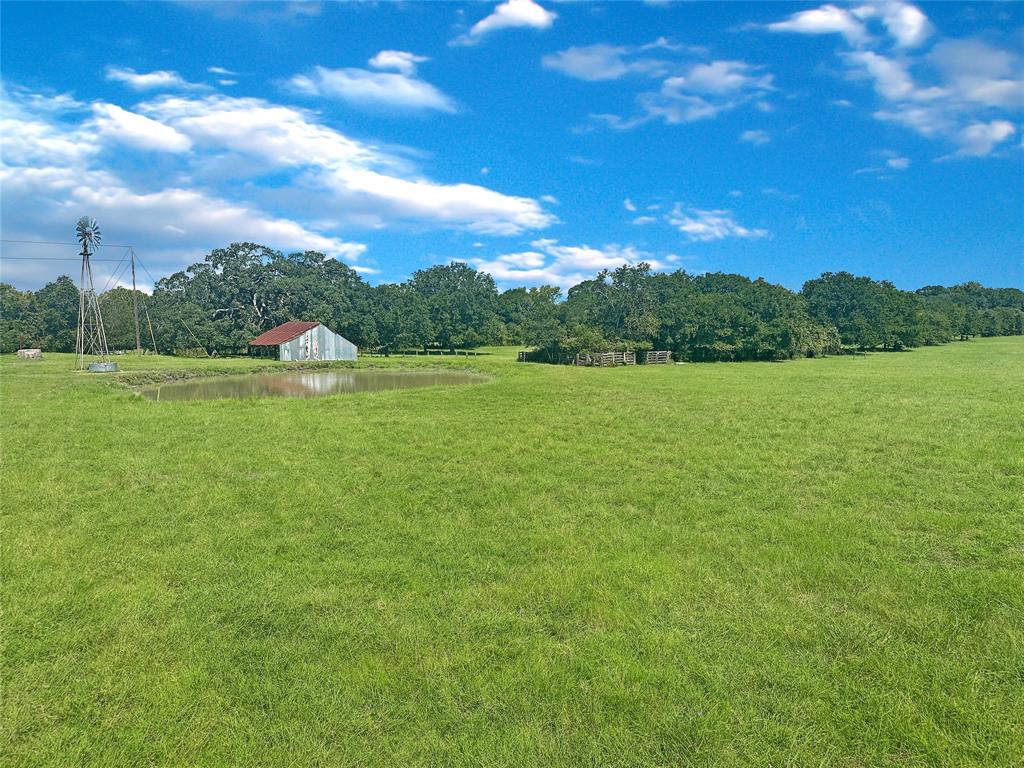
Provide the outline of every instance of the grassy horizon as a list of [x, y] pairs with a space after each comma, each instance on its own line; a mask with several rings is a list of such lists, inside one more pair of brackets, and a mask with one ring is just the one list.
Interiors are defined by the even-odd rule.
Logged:
[[[505, 349], [477, 358], [372, 358], [372, 366], [453, 366], [487, 373], [488, 384], [295, 399], [155, 403], [139, 397], [112, 378], [71, 372], [74, 355], [46, 355], [42, 362], [0, 357], [3, 657], [2, 752], [6, 765], [539, 765], [1014, 766], [1024, 759], [1024, 337], [1002, 337], [896, 353], [774, 363], [729, 363], [594, 369], [516, 363]], [[264, 361], [124, 357], [117, 358], [129, 375], [156, 370], [249, 370]]]

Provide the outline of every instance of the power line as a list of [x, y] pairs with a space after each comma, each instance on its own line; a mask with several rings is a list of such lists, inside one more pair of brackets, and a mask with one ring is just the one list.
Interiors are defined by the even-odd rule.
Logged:
[[[51, 241], [22, 240], [14, 239], [6, 239], [0, 238], [0, 242], [7, 243], [31, 244], [57, 245], [78, 247], [78, 243], [73, 242]], [[95, 246], [96, 247], [128, 248], [133, 247], [129, 244], [118, 244], [102, 243]]]
[[150, 278], [153, 282], [153, 286], [155, 287], [157, 282], [159, 282], [149, 271], [145, 264], [136, 252], [135, 257], [137, 262], [142, 268]]
[[[38, 257], [12, 256], [0, 255], [0, 260], [6, 260], [51, 261], [72, 261], [76, 262], [80, 261], [80, 256], [75, 258], [69, 257]], [[91, 258], [90, 261], [107, 262], [119, 262], [124, 259], [105, 259]]]
[[127, 252], [119, 264], [110, 275], [101, 293], [106, 293], [108, 289], [120, 279], [126, 271], [129, 263], [127, 260]]
[[[50, 261], [79, 261], [81, 257], [17, 256], [9, 256], [0, 254], [0, 260]], [[54, 241], [45, 241], [6, 239], [0, 238], [0, 243], [9, 243], [70, 246], [78, 247], [78, 243]], [[148, 269], [136, 252], [135, 258], [139, 265], [143, 269], [153, 282], [154, 286], [158, 281]], [[119, 259], [90, 258], [90, 261], [99, 262], [123, 263], [128, 256], [128, 252]], [[131, 245], [103, 243], [96, 246], [99, 247], [134, 249]]]
[[[42, 256], [36, 257], [0, 255], [0, 260], [48, 261], [71, 261], [76, 262], [80, 261], [80, 257], [48, 257]], [[126, 263], [127, 254], [120, 259], [89, 258], [91, 262], [103, 262], [116, 263], [119, 265]], [[153, 282], [154, 285], [158, 282], [142, 261], [140, 257], [136, 253], [135, 257], [138, 264], [143, 269]], [[39, 241], [2, 241], [5, 242], [16, 242], [39, 243]], [[115, 246], [118, 247], [131, 248], [131, 246]], [[115, 266], [115, 272], [120, 271]]]

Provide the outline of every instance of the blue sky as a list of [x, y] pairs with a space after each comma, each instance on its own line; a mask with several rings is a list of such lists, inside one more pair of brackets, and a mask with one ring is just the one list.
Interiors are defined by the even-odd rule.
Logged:
[[[2, 222], [4, 239], [69, 240], [80, 215], [96, 216], [109, 243], [131, 243], [156, 276], [177, 270], [230, 241], [253, 240], [284, 250], [319, 249], [353, 266], [372, 282], [397, 281], [430, 264], [462, 259], [492, 273], [502, 287], [554, 283], [566, 288], [604, 268], [645, 259], [660, 269], [737, 272], [796, 287], [823, 271], [843, 269], [891, 280], [903, 288], [976, 279], [993, 286], [1024, 286], [1024, 6], [1007, 3], [556, 3], [513, 0], [503, 3], [2, 3]], [[10, 258], [2, 263], [2, 280], [33, 289], [75, 264]], [[61, 256], [68, 248], [4, 243], [4, 256]]]

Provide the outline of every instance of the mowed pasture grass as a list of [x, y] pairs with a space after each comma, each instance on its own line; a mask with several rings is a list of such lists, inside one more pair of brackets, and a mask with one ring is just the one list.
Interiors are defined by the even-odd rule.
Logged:
[[[2, 754], [6, 765], [517, 766], [823, 765], [832, 766], [1024, 765], [1024, 338], [1001, 338], [905, 352], [770, 364], [717, 364], [591, 369], [515, 363], [507, 352], [476, 358], [368, 360], [373, 365], [447, 365], [486, 371], [488, 384], [294, 399], [151, 403], [105, 377], [72, 373], [73, 356], [1, 360], [3, 612]], [[122, 358], [123, 369], [249, 369], [253, 362]]]

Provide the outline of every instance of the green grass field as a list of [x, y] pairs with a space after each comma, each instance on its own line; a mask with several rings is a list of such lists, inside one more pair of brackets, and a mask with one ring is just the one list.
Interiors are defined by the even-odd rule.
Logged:
[[[519, 364], [505, 351], [481, 358], [372, 360], [379, 365], [449, 365], [484, 370], [493, 380], [479, 386], [373, 393], [317, 399], [154, 403], [108, 379], [71, 372], [72, 356], [50, 355], [42, 362], [0, 359], [2, 442], [3, 765], [74, 766], [730, 766], [1024, 765], [1024, 338], [1001, 338], [896, 353], [772, 364], [723, 364], [597, 369]], [[249, 369], [252, 362], [124, 358], [123, 369]]]

